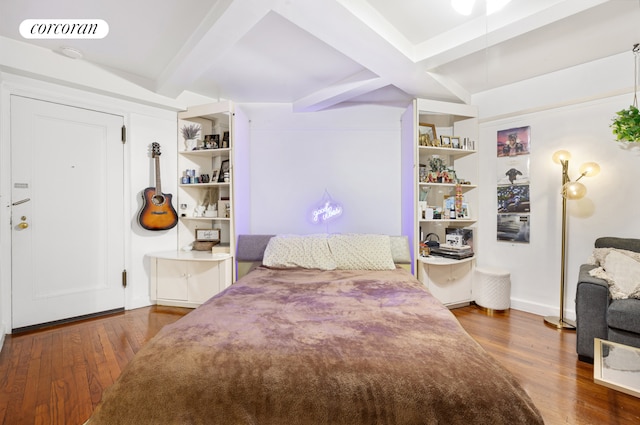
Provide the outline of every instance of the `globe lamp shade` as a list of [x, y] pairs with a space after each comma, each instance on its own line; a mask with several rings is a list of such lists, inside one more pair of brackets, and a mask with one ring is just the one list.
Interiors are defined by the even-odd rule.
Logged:
[[579, 170], [581, 174], [587, 177], [592, 177], [598, 175], [600, 171], [600, 165], [594, 162], [589, 162], [582, 164], [582, 165]]
[[556, 151], [553, 155], [552, 158], [555, 163], [560, 164], [562, 160], [563, 161], [567, 161], [571, 159], [571, 156], [569, 152], [565, 150], [558, 150], [560, 151]]
[[579, 182], [567, 182], [563, 187], [563, 195], [568, 199], [574, 200], [583, 198], [587, 191], [586, 186]]

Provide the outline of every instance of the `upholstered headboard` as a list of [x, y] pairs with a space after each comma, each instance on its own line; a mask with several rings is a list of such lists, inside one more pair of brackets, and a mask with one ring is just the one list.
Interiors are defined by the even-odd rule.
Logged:
[[[262, 264], [264, 253], [269, 241], [274, 235], [239, 235], [236, 246], [237, 274], [238, 279], [245, 275], [254, 268]], [[390, 236], [392, 257], [395, 264], [410, 271], [411, 269], [411, 258], [408, 239], [406, 236]]]

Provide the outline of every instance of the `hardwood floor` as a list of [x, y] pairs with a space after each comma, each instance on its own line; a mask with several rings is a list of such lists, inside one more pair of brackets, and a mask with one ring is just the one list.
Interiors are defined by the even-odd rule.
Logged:
[[515, 310], [511, 310], [491, 316], [475, 306], [469, 306], [459, 309], [452, 310], [462, 325], [484, 348], [488, 352], [517, 377], [543, 415], [546, 424], [591, 424], [596, 425], [609, 424], [622, 425], [640, 424], [640, 399], [593, 383], [593, 365], [577, 360], [576, 348], [576, 335], [574, 331], [561, 331], [545, 325], [542, 317]]
[[[14, 425], [31, 424], [82, 424], [89, 416], [100, 399], [103, 390], [110, 385], [141, 346], [165, 325], [173, 322], [191, 310], [179, 308], [153, 306], [19, 335], [7, 335], [0, 357], [0, 424]], [[544, 325], [541, 317], [513, 310], [492, 316], [473, 306], [452, 310], [467, 331], [492, 355], [517, 377], [541, 411], [547, 424], [613, 424], [620, 425], [640, 423], [640, 399], [592, 383], [593, 366], [577, 360], [575, 352], [575, 333], [556, 330]]]
[[0, 356], [0, 424], [12, 425], [41, 424], [79, 425], [86, 421], [99, 401], [103, 390], [112, 384], [136, 352], [165, 325], [175, 321], [191, 310], [180, 308], [153, 306], [23, 334], [7, 335]]

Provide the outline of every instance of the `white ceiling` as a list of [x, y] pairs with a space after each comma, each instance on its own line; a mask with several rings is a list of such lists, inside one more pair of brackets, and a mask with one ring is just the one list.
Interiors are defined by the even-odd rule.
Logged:
[[[101, 2], [70, 0], [0, 0], [0, 36], [39, 46], [57, 52], [66, 45], [83, 51], [83, 59], [161, 95], [175, 98], [184, 91], [242, 102], [291, 102], [296, 110], [318, 110], [346, 102], [362, 102], [401, 105], [416, 97], [468, 103], [472, 94], [587, 62], [631, 51], [632, 45], [640, 41], [640, 0], [514, 0], [498, 13], [485, 17], [483, 0], [479, 0], [472, 15], [464, 18], [453, 11], [448, 0], [114, 0]], [[98, 40], [25, 40], [17, 30], [23, 19], [46, 19], [102, 19], [110, 25], [108, 37]]]

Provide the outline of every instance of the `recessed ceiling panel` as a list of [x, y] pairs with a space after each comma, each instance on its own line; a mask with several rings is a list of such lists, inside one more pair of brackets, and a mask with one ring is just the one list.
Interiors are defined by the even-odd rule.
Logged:
[[482, 14], [480, 7], [476, 7], [474, 13], [469, 16], [464, 16], [457, 13], [451, 8], [450, 0], [366, 0], [372, 7], [401, 33], [413, 44], [418, 44], [464, 23]]
[[471, 93], [475, 93], [553, 72], [631, 50], [634, 44], [640, 42], [640, 3], [633, 1], [613, 1], [574, 15], [507, 41], [452, 62], [438, 68], [437, 72], [448, 76], [467, 89]]
[[219, 63], [204, 63], [195, 65], [207, 66], [207, 70], [195, 84], [199, 88], [203, 89], [214, 86], [221, 86], [220, 96], [240, 102], [292, 102], [362, 71], [363, 67], [325, 43], [312, 36], [276, 13], [270, 12], [238, 42], [223, 54]]

